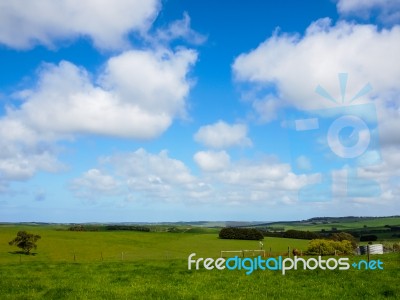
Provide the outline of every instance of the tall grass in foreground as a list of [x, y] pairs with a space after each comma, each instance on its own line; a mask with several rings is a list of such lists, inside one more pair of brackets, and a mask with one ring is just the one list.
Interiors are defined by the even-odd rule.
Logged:
[[246, 275], [243, 271], [214, 270], [210, 271], [204, 269], [187, 271], [187, 260], [152, 260], [129, 262], [77, 263], [49, 263], [37, 262], [6, 264], [0, 265], [0, 294], [2, 299], [268, 299], [383, 299], [387, 298], [399, 299], [400, 295], [399, 277], [400, 273], [399, 255], [394, 253], [378, 257], [385, 262], [385, 269], [380, 271], [373, 270], [324, 271], [318, 270], [314, 271], [306, 270], [290, 271], [284, 276], [278, 271], [256, 271], [250, 275]]

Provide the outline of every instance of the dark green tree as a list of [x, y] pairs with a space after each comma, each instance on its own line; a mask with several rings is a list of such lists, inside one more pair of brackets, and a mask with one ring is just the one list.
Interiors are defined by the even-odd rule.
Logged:
[[37, 248], [36, 242], [41, 238], [41, 236], [29, 233], [25, 231], [19, 231], [16, 237], [11, 241], [9, 243], [10, 246], [16, 246], [22, 249], [25, 253], [25, 254], [29, 255], [31, 250]]

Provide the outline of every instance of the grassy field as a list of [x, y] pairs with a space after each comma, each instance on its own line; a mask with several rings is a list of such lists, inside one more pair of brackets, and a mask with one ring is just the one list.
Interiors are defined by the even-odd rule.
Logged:
[[389, 217], [387, 218], [377, 218], [365, 219], [361, 218], [350, 222], [343, 221], [337, 222], [330, 222], [326, 224], [319, 223], [317, 224], [297, 222], [287, 222], [289, 223], [281, 222], [277, 222], [270, 226], [273, 227], [283, 227], [287, 230], [294, 229], [299, 230], [318, 231], [325, 230], [329, 230], [333, 227], [336, 227], [338, 230], [363, 229], [365, 225], [368, 228], [381, 228], [383, 229], [385, 225], [394, 226], [400, 226], [400, 217]]
[[[25, 230], [41, 235], [42, 239], [38, 241], [38, 254], [34, 256], [22, 256], [22, 260], [26, 261], [47, 262], [69, 262], [74, 261], [74, 255], [76, 262], [89, 262], [106, 261], [130, 260], [151, 259], [155, 260], [172, 259], [185, 259], [192, 252], [205, 257], [220, 257], [220, 250], [246, 250], [259, 249], [259, 241], [220, 240], [217, 234], [199, 233], [171, 233], [118, 231], [114, 232], [78, 232], [55, 230], [61, 228], [34, 226], [0, 226], [0, 263], [18, 261], [21, 256], [10, 253], [19, 249], [9, 246], [7, 242], [13, 238], [19, 230]], [[308, 241], [303, 240], [272, 238], [266, 237], [263, 242], [266, 249], [272, 248], [273, 254], [280, 254], [287, 251], [288, 247], [302, 249], [307, 247]]]
[[[27, 226], [1, 225], [0, 230], [0, 299], [264, 299], [268, 298], [275, 299], [369, 299], [373, 297], [377, 299], [400, 299], [400, 289], [398, 281], [400, 273], [400, 259], [399, 252], [378, 256], [384, 263], [384, 270], [313, 271], [303, 270], [289, 272], [284, 276], [278, 271], [256, 271], [247, 276], [243, 271], [216, 270], [210, 271], [203, 269], [197, 270], [187, 270], [187, 256], [194, 251], [199, 256], [217, 258], [222, 250], [259, 249], [258, 241], [238, 241], [218, 239], [216, 234], [205, 233], [111, 232], [69, 232], [53, 226]], [[29, 256], [13, 254], [18, 248], [9, 246], [7, 242], [15, 236], [18, 230], [25, 230], [42, 235], [35, 255]], [[267, 249], [271, 248], [276, 256], [286, 251], [288, 246], [304, 250], [309, 241], [277, 238], [265, 238], [263, 246]], [[361, 257], [352, 257], [351, 260], [358, 261]]]

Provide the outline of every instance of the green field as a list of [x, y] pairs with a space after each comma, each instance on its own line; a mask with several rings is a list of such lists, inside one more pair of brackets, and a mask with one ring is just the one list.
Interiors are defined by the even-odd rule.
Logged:
[[[127, 231], [105, 232], [85, 232], [61, 231], [54, 227], [28, 226], [0, 226], [0, 263], [13, 262], [18, 262], [21, 256], [8, 253], [19, 249], [9, 246], [7, 242], [13, 238], [19, 230], [25, 230], [39, 234], [42, 238], [38, 243], [38, 254], [34, 256], [21, 255], [23, 261], [50, 262], [73, 262], [75, 257], [75, 262], [91, 262], [106, 261], [135, 260], [152, 259], [150, 260], [184, 259], [193, 252], [200, 256], [209, 257], [220, 257], [220, 250], [246, 250], [259, 249], [259, 241], [222, 240], [218, 238], [218, 234], [199, 233], [131, 232]], [[288, 247], [302, 249], [307, 247], [308, 241], [303, 240], [272, 238], [266, 237], [263, 242], [265, 249], [270, 250], [277, 255], [287, 252]]]
[[270, 225], [272, 227], [283, 227], [287, 230], [294, 229], [299, 230], [318, 231], [325, 230], [329, 230], [333, 227], [335, 227], [339, 230], [362, 229], [366, 226], [366, 228], [384, 228], [385, 225], [396, 226], [400, 226], [400, 217], [387, 217], [385, 218], [354, 218], [353, 220], [349, 221], [342, 220], [338, 221], [330, 221], [325, 223], [319, 222], [305, 222], [307, 221], [299, 222], [275, 222]]
[[[194, 233], [189, 230], [183, 233], [149, 232], [67, 232], [63, 226], [34, 226], [0, 225], [0, 299], [267, 299], [334, 299], [385, 298], [398, 299], [400, 295], [398, 280], [400, 273], [400, 257], [398, 252], [378, 256], [384, 262], [385, 270], [354, 270], [342, 271], [302, 270], [292, 271], [283, 276], [279, 271], [256, 271], [247, 276], [244, 271], [215, 270], [209, 271], [202, 268], [198, 270], [187, 270], [187, 258], [189, 254], [195, 252], [197, 256], [218, 258], [221, 250], [259, 249], [258, 241], [221, 240], [216, 233]], [[18, 230], [24, 230], [41, 235], [35, 255], [26, 256], [14, 253], [19, 248], [9, 246], [8, 242], [15, 236]], [[306, 250], [309, 241], [266, 237], [263, 243], [268, 252], [272, 248], [272, 255], [276, 256], [287, 252], [287, 247]], [[361, 257], [350, 257], [355, 261]]]

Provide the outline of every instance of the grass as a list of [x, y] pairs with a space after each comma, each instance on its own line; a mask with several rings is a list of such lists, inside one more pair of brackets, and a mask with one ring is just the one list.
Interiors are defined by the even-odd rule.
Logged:
[[[81, 262], [93, 262], [102, 260], [109, 261], [129, 260], [150, 259], [185, 259], [192, 252], [205, 257], [218, 257], [221, 250], [238, 250], [259, 249], [259, 241], [220, 240], [216, 234], [177, 233], [139, 232], [114, 231], [110, 232], [86, 232], [58, 231], [50, 227], [34, 227], [24, 226], [6, 227], [0, 226], [0, 263], [7, 262], [19, 262], [19, 256], [8, 252], [18, 250], [18, 248], [9, 246], [7, 242], [13, 238], [19, 230], [25, 230], [39, 234], [42, 238], [38, 242], [38, 256], [22, 256], [22, 260], [27, 261], [58, 262], [70, 262], [74, 261]], [[305, 250], [309, 241], [302, 240], [273, 238], [268, 237], [263, 240], [265, 249], [272, 248], [273, 254], [280, 254], [287, 251], [287, 247]]]
[[[400, 273], [400, 259], [399, 252], [378, 256], [384, 263], [384, 270], [313, 271], [307, 270], [290, 271], [284, 276], [278, 271], [256, 271], [246, 276], [244, 271], [214, 270], [187, 270], [187, 256], [194, 251], [198, 257], [218, 257], [221, 250], [258, 249], [258, 241], [219, 240], [215, 233], [202, 233], [188, 232], [184, 233], [134, 232], [81, 232], [59, 231], [63, 227], [40, 226], [5, 226], [0, 226], [0, 299], [267, 299], [358, 299], [362, 298], [391, 299], [400, 299], [400, 289], [398, 281]], [[18, 230], [24, 230], [41, 235], [35, 256], [17, 255], [11, 253], [18, 248], [9, 246], [7, 242], [15, 236]], [[277, 238], [264, 238], [264, 246], [268, 251], [270, 246], [276, 255], [286, 252], [288, 246], [305, 250], [309, 241]], [[358, 261], [360, 257], [352, 257], [350, 261]], [[120, 255], [124, 251], [124, 261]]]
[[302, 270], [289, 272], [284, 276], [277, 271], [257, 271], [248, 276], [241, 271], [208, 271], [204, 269], [193, 271], [187, 270], [187, 260], [151, 260], [128, 262], [78, 263], [52, 263], [34, 262], [19, 264], [0, 264], [0, 272], [2, 276], [0, 283], [0, 294], [3, 299], [264, 299], [268, 298], [277, 299], [343, 299], [372, 298], [383, 299], [387, 298], [396, 299], [400, 296], [400, 288], [398, 284], [399, 266], [399, 257], [395, 254], [389, 254], [381, 258], [385, 261], [385, 271], [306, 271]]
[[319, 223], [317, 224], [296, 222], [287, 223], [283, 222], [278, 222], [270, 226], [273, 227], [283, 227], [287, 230], [291, 229], [312, 231], [331, 230], [332, 227], [335, 227], [339, 230], [359, 229], [363, 229], [365, 224], [369, 228], [380, 228], [385, 229], [384, 225], [396, 226], [400, 226], [400, 217], [386, 217], [388, 218], [355, 219], [354, 221], [348, 222], [343, 221], [339, 222], [330, 222], [327, 224], [323, 224]]

